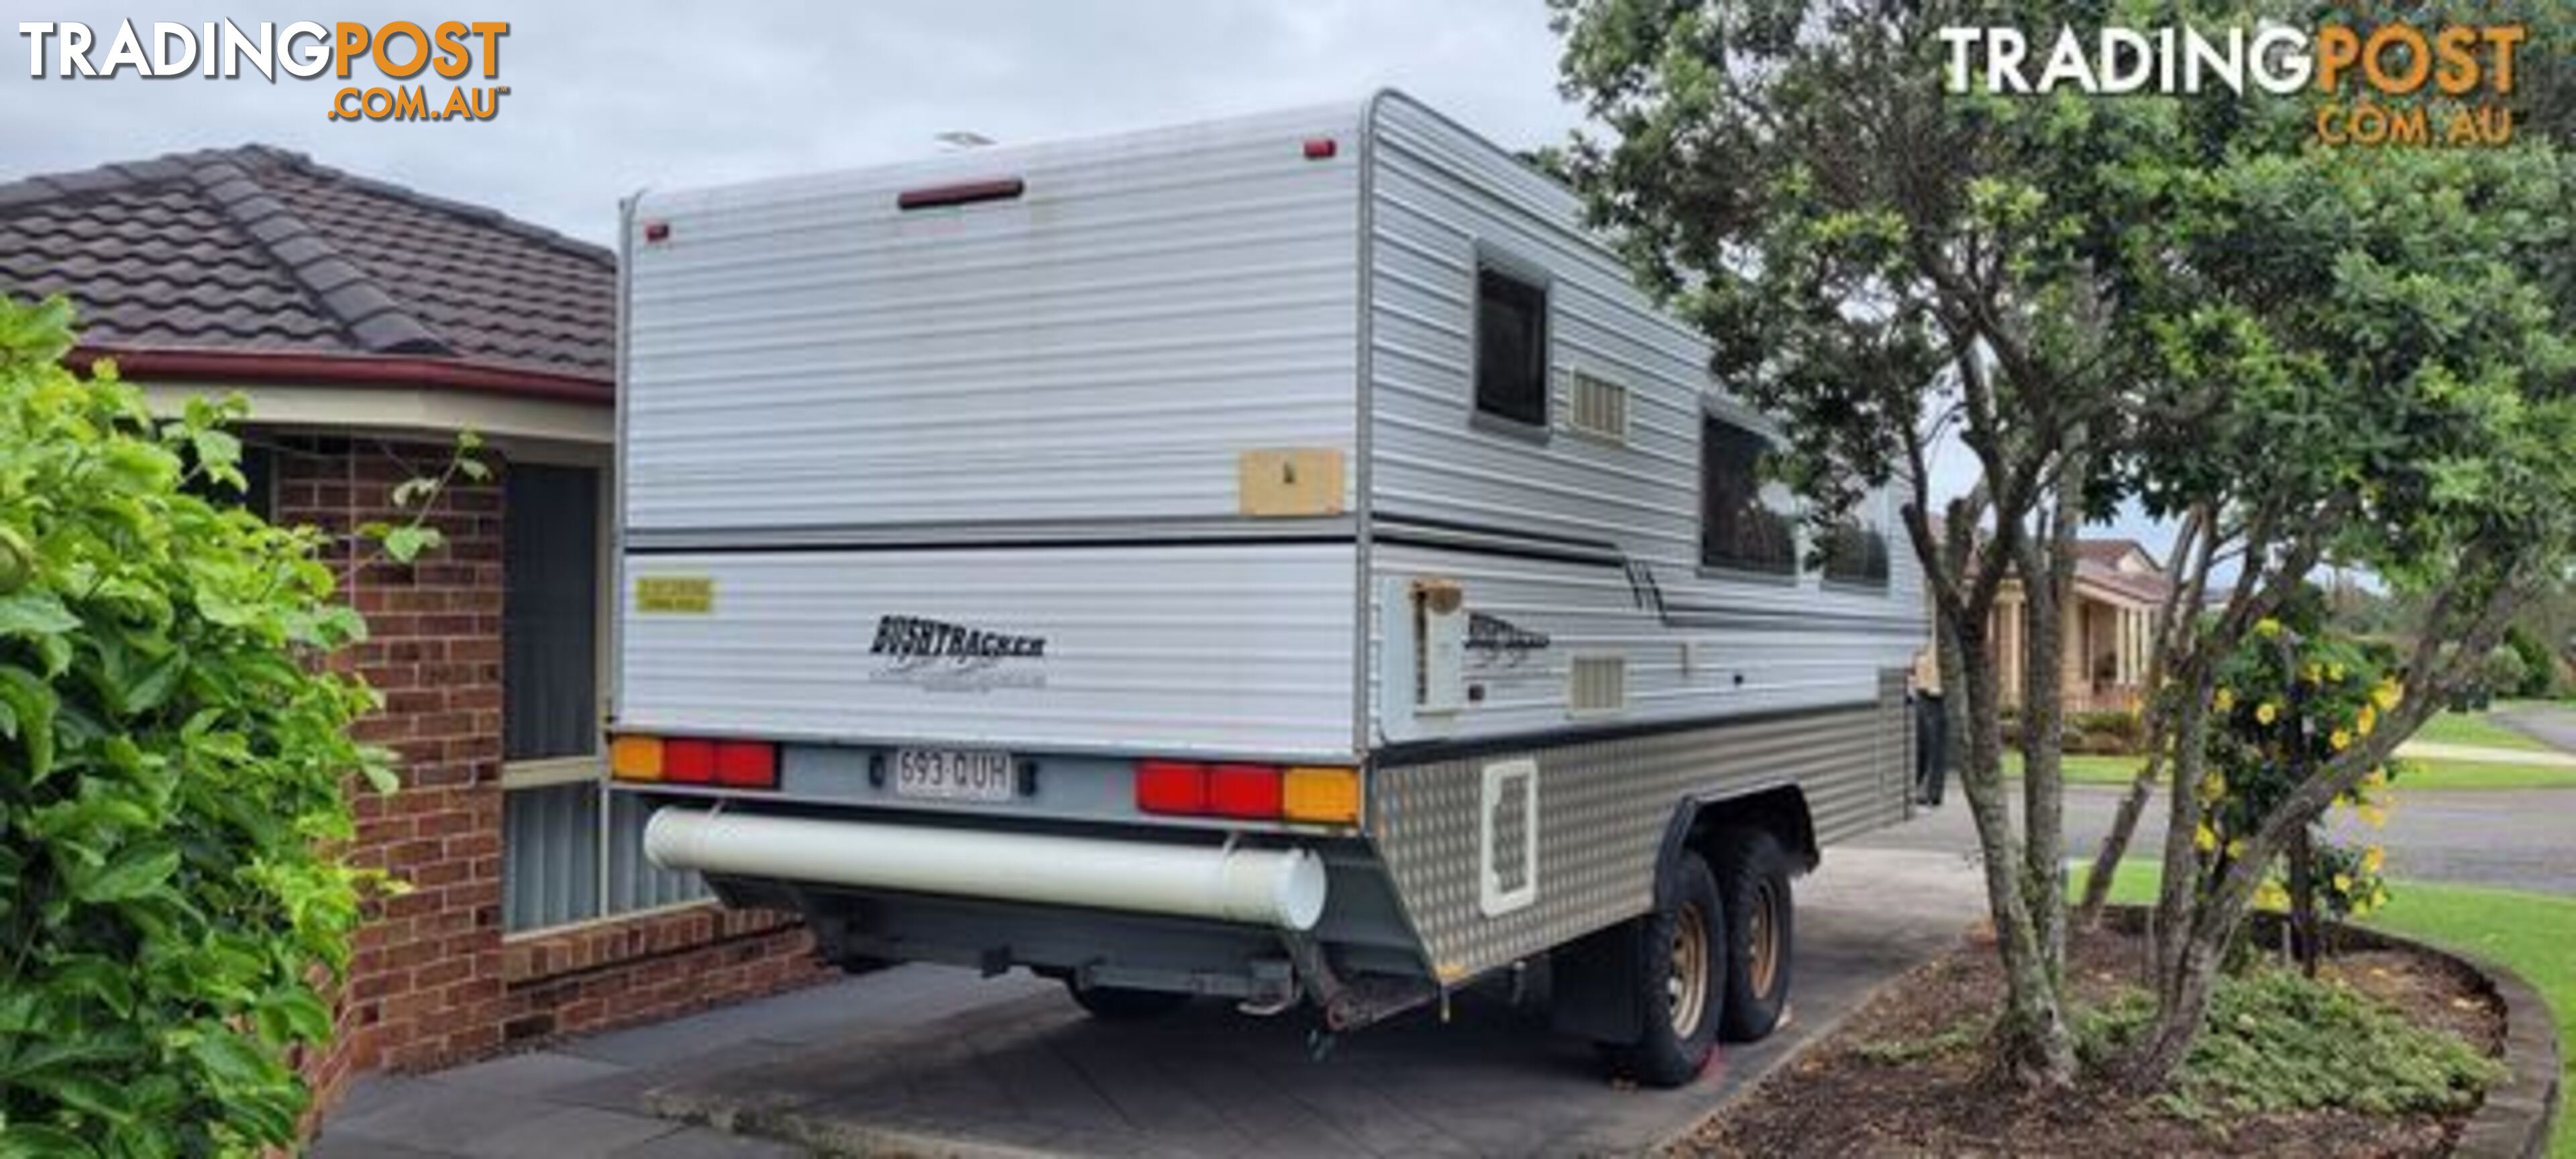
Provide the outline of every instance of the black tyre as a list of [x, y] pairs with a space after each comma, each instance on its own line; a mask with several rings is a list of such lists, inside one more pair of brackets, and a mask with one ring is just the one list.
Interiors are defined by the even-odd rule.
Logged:
[[1643, 1027], [1637, 1041], [1607, 1048], [1614, 1067], [1641, 1085], [1668, 1088], [1686, 1084], [1703, 1070], [1715, 1048], [1725, 991], [1724, 910], [1714, 875], [1700, 855], [1686, 851], [1664, 867], [1659, 909], [1633, 922], [1640, 940], [1634, 984]]
[[1075, 1002], [1094, 1018], [1114, 1022], [1142, 1021], [1168, 1015], [1179, 1010], [1188, 1004], [1192, 996], [1186, 993], [1103, 986], [1082, 986], [1069, 977], [1066, 981], [1067, 988]]
[[1788, 1008], [1794, 958], [1794, 910], [1789, 857], [1776, 838], [1764, 829], [1732, 828], [1715, 833], [1713, 843], [1716, 885], [1725, 914], [1725, 995], [1718, 1029], [1728, 1041], [1753, 1041], [1766, 1037], [1777, 1027]]

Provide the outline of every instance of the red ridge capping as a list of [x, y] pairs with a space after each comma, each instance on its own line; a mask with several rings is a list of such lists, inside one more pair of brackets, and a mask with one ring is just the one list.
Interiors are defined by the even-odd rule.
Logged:
[[65, 363], [83, 371], [100, 358], [113, 359], [125, 379], [219, 380], [239, 386], [275, 383], [430, 387], [544, 400], [613, 405], [617, 393], [611, 382], [581, 375], [505, 368], [440, 358], [271, 351], [224, 351], [185, 349], [121, 349], [82, 347], [65, 356]]

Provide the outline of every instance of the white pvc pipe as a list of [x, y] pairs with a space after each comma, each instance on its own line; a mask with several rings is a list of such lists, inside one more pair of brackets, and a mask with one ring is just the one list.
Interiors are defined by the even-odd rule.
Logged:
[[663, 868], [792, 881], [1172, 915], [1307, 930], [1320, 918], [1326, 898], [1326, 873], [1320, 858], [1307, 849], [1228, 849], [950, 828], [723, 813], [666, 806], [647, 823], [643, 846], [649, 858]]

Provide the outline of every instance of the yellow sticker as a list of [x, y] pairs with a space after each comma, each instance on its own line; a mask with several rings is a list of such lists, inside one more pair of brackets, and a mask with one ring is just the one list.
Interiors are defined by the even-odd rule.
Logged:
[[634, 608], [638, 614], [674, 614], [705, 615], [713, 613], [714, 585], [710, 576], [639, 576], [635, 582]]
[[1238, 457], [1239, 514], [1249, 517], [1338, 516], [1343, 510], [1344, 468], [1342, 452], [1332, 448], [1286, 448], [1242, 451]]

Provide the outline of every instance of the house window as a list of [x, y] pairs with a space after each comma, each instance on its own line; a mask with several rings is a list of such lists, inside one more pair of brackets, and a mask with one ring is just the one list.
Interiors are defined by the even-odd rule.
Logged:
[[1889, 583], [1890, 565], [1887, 537], [1875, 519], [1850, 518], [1836, 525], [1828, 535], [1823, 551], [1823, 577], [1828, 583], [1883, 588]]
[[697, 875], [657, 869], [642, 856], [642, 831], [650, 812], [639, 799], [606, 790], [600, 775], [605, 613], [611, 603], [606, 556], [606, 475], [596, 467], [513, 461], [504, 474], [503, 741], [503, 924], [508, 932], [535, 930], [703, 898], [708, 892]]
[[215, 504], [239, 506], [265, 521], [274, 521], [276, 510], [276, 451], [273, 447], [245, 443], [237, 464], [245, 485], [238, 491], [228, 484], [220, 484], [194, 472], [195, 460], [192, 453], [187, 455], [190, 471], [184, 489]]
[[1702, 515], [1701, 562], [1706, 567], [1767, 574], [1792, 575], [1796, 572], [1795, 541], [1790, 517], [1765, 501], [1760, 473], [1760, 462], [1770, 445], [1761, 434], [1706, 414], [1701, 423]]
[[1476, 325], [1475, 408], [1478, 413], [1544, 432], [1549, 422], [1547, 296], [1544, 286], [1489, 266], [1479, 266]]
[[598, 685], [601, 588], [599, 473], [591, 468], [527, 464], [514, 466], [505, 475], [504, 758], [515, 761], [591, 755], [596, 752], [601, 721]]

